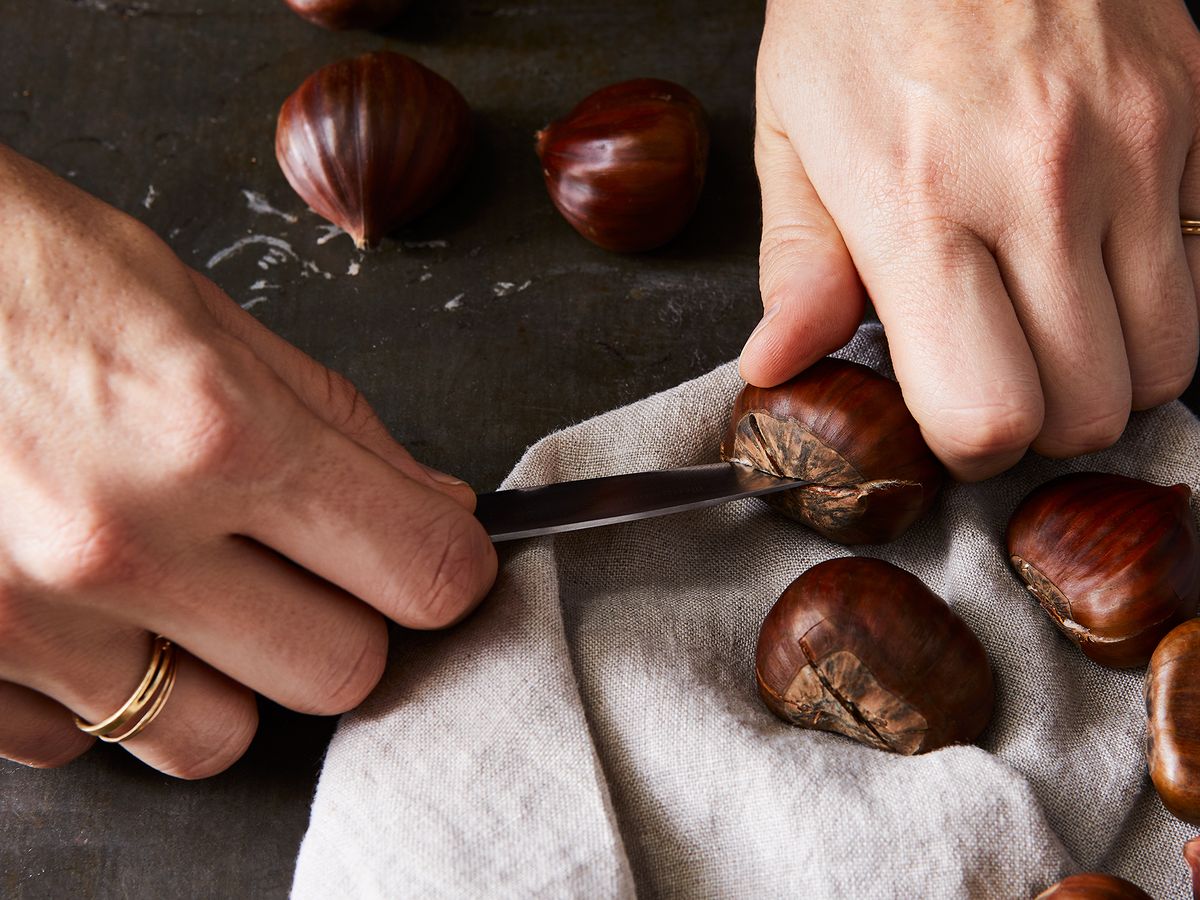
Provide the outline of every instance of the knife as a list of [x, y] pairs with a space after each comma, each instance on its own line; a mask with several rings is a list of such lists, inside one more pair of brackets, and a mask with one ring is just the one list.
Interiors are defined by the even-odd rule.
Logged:
[[577, 530], [665, 515], [717, 505], [731, 500], [763, 495], [814, 483], [806, 480], [778, 477], [741, 464], [726, 462], [555, 483], [536, 487], [497, 491], [478, 495], [476, 515], [495, 542]]

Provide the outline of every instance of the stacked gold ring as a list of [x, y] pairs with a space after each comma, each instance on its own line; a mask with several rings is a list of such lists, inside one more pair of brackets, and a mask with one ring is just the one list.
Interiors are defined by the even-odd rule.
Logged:
[[1200, 220], [1184, 218], [1180, 218], [1183, 235], [1200, 236]]
[[118, 743], [134, 737], [155, 719], [165, 704], [173, 688], [176, 674], [176, 661], [175, 648], [171, 641], [158, 635], [154, 642], [151, 660], [143, 680], [128, 701], [109, 717], [98, 723], [90, 724], [76, 716], [75, 723], [80, 730], [105, 742]]

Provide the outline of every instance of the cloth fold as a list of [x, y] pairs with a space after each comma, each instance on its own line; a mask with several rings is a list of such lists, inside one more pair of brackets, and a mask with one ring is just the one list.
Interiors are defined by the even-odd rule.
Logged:
[[[487, 602], [463, 624], [443, 633], [394, 632], [388, 672], [371, 699], [340, 722], [322, 772], [293, 884], [294, 897], [743, 897], [799, 895], [864, 898], [1029, 897], [1076, 870], [1105, 870], [1132, 880], [1157, 898], [1191, 896], [1181, 849], [1192, 830], [1166, 813], [1149, 782], [1143, 755], [1142, 670], [1114, 671], [1094, 665], [1060, 635], [1010, 571], [1003, 549], [1004, 523], [1021, 498], [1036, 485], [1066, 471], [1098, 469], [1199, 489], [1200, 423], [1179, 403], [1135, 415], [1118, 446], [1081, 459], [1054, 462], [1031, 455], [1010, 472], [976, 485], [951, 485], [930, 514], [892, 544], [853, 548], [835, 545], [751, 500], [681, 515], [501, 546], [502, 575]], [[984, 643], [996, 674], [996, 717], [978, 743], [905, 758], [862, 746], [840, 736], [797, 729], [774, 718], [758, 700], [753, 683], [753, 650], [761, 620], [787, 583], [816, 562], [850, 553], [882, 557], [916, 574], [962, 616]], [[691, 382], [549, 436], [530, 448], [504, 484], [508, 487], [713, 461], [739, 381], [731, 363]], [[866, 325], [840, 354], [891, 374], [881, 328]]]

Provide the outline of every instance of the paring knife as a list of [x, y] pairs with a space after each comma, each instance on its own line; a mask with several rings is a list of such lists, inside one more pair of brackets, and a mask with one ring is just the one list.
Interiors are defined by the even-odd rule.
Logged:
[[477, 499], [476, 515], [495, 542], [589, 528], [703, 508], [742, 498], [767, 494], [807, 485], [814, 482], [774, 476], [737, 463], [719, 463], [555, 483], [542, 486], [480, 494]]

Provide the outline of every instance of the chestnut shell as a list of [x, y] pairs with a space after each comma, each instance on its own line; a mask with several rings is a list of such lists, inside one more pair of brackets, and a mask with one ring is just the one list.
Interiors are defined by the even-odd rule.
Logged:
[[1179, 819], [1200, 826], [1200, 679], [1195, 675], [1200, 669], [1200, 619], [1193, 618], [1173, 629], [1161, 642], [1152, 655], [1144, 683], [1147, 717], [1146, 754], [1151, 779], [1166, 808]]
[[298, 15], [319, 26], [334, 30], [354, 28], [375, 28], [394, 20], [405, 7], [409, 5], [409, 0], [284, 0], [287, 6]]
[[650, 250], [667, 242], [681, 230], [696, 207], [705, 177], [710, 138], [702, 105], [688, 90], [672, 82], [656, 79], [638, 79], [605, 87], [584, 99], [568, 114], [536, 134], [536, 147], [550, 197], [563, 216], [579, 233], [603, 248], [621, 253]]
[[1189, 869], [1191, 880], [1193, 900], [1200, 900], [1200, 836], [1193, 838], [1186, 842], [1183, 848], [1183, 855]]
[[1140, 888], [1124, 879], [1103, 873], [1086, 873], [1070, 876], [1037, 895], [1036, 900], [1153, 900], [1150, 896]]
[[384, 51], [332, 63], [309, 76], [281, 106], [276, 133], [276, 153], [281, 169], [292, 187], [317, 213], [346, 230], [360, 248], [375, 245], [387, 233], [426, 211], [457, 179], [469, 154], [472, 116], [464, 98], [448, 81], [407, 56]]
[[1190, 506], [1190, 489], [1184, 485], [1164, 487], [1135, 478], [1088, 471], [1055, 478], [1031, 492], [1013, 513], [1007, 529], [1007, 549], [1014, 569], [1058, 627], [1094, 661], [1114, 668], [1145, 665], [1161, 638], [1176, 625], [1195, 614], [1200, 600], [1200, 537]]
[[945, 478], [944, 468], [927, 446], [916, 423], [904, 403], [899, 385], [863, 365], [828, 357], [783, 384], [768, 389], [746, 385], [734, 403], [730, 426], [721, 445], [721, 459], [738, 462], [772, 474], [817, 481], [815, 485], [769, 495], [764, 501], [786, 515], [843, 544], [887, 542], [896, 538], [931, 507]]
[[792, 724], [840, 733], [871, 746], [908, 755], [975, 740], [990, 721], [994, 704], [993, 677], [983, 645], [958, 615], [915, 576], [883, 560], [851, 557], [827, 561], [810, 568], [786, 589], [763, 621], [757, 645], [755, 671], [760, 696], [773, 713]]

